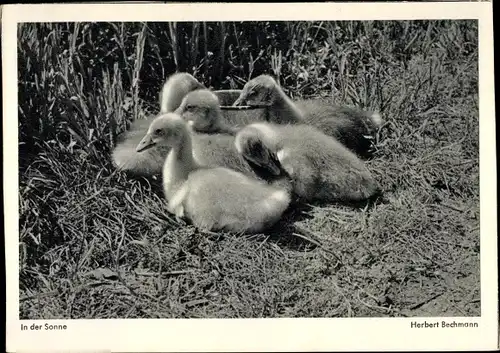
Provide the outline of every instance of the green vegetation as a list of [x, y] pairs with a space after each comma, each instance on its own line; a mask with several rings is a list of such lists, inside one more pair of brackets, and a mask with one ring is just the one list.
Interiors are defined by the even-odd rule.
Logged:
[[[20, 192], [20, 317], [24, 319], [83, 318], [261, 317], [462, 316], [480, 315], [479, 238], [478, 30], [476, 21], [366, 21], [362, 22], [154, 23], [60, 23], [20, 24], [18, 29]], [[340, 205], [312, 206], [290, 211], [279, 230], [261, 235], [202, 234], [168, 215], [157, 179], [133, 178], [114, 170], [109, 156], [117, 135], [133, 120], [158, 112], [158, 94], [165, 77], [177, 69], [193, 73], [200, 81], [217, 89], [241, 87], [247, 79], [266, 72], [277, 76], [290, 97], [326, 97], [333, 102], [379, 110], [386, 122], [379, 134], [376, 155], [367, 164], [382, 185], [386, 195], [369, 208], [357, 209]], [[290, 222], [302, 230], [300, 235], [291, 230]]]

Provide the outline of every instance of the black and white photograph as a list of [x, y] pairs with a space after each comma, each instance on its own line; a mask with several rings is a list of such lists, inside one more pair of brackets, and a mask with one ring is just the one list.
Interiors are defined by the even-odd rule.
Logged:
[[494, 110], [480, 112], [480, 20], [476, 18], [368, 19], [337, 19], [333, 11], [330, 20], [187, 20], [152, 20], [20, 21], [16, 23], [17, 105], [17, 218], [18, 310], [16, 329], [30, 330], [29, 325], [39, 321], [42, 330], [57, 331], [77, 320], [122, 319], [188, 319], [409, 318], [404, 328], [439, 327], [462, 336], [480, 328], [477, 319], [483, 317], [481, 254], [489, 245], [482, 241], [483, 200], [480, 194], [480, 129], [494, 130]]

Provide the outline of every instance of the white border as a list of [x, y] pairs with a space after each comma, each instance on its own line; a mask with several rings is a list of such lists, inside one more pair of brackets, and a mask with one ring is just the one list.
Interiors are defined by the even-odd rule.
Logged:
[[[53, 351], [73, 348], [79, 351], [105, 349], [122, 352], [143, 351], [299, 351], [334, 350], [485, 350], [498, 348], [497, 257], [495, 126], [493, 56], [492, 4], [488, 2], [442, 3], [285, 3], [275, 4], [247, 3], [243, 4], [225, 3], [182, 4], [4, 5], [2, 11], [2, 26], [4, 157], [4, 199], [7, 290], [7, 351]], [[18, 222], [17, 75], [17, 22], [94, 21], [190, 21], [195, 20], [218, 21], [251, 20], [348, 20], [455, 19], [479, 19], [480, 142], [480, 160], [481, 290], [482, 316], [478, 318], [463, 318], [467, 321], [479, 323], [480, 329], [410, 329], [410, 321], [423, 322], [424, 318], [392, 319], [260, 319], [120, 320], [77, 320], [53, 321], [65, 323], [70, 327], [66, 332], [32, 331], [20, 331], [18, 273]], [[444, 318], [425, 318], [427, 322], [442, 321]], [[30, 325], [37, 321], [27, 320], [22, 323]]]

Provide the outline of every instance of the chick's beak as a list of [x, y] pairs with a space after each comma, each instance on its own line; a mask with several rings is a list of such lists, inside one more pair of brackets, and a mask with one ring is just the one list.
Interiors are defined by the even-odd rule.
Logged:
[[136, 148], [137, 153], [138, 152], [141, 152], [148, 149], [152, 147], [156, 144], [153, 140], [152, 136], [148, 133], [143, 138], [139, 143]]

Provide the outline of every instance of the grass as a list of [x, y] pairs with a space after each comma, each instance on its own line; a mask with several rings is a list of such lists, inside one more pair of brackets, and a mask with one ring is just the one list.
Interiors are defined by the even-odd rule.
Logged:
[[[20, 220], [19, 237], [20, 319], [93, 318], [181, 318], [471, 316], [480, 315], [479, 245], [479, 154], [477, 21], [367, 21], [363, 22], [252, 23], [198, 24], [183, 23], [164, 27], [154, 23], [20, 24], [18, 47], [19, 62]], [[276, 75], [292, 97], [324, 97], [332, 101], [380, 110], [386, 122], [379, 134], [375, 157], [366, 163], [384, 188], [384, 197], [369, 207], [355, 208], [339, 205], [311, 205], [289, 212], [275, 231], [259, 235], [205, 234], [173, 218], [166, 211], [158, 180], [131, 177], [113, 169], [109, 156], [117, 134], [125, 130], [130, 121], [158, 111], [157, 88], [182, 58], [187, 58], [193, 73], [216, 88], [240, 87], [246, 79], [267, 71]], [[232, 64], [208, 60], [220, 56], [208, 34], [225, 37], [224, 55]], [[209, 72], [222, 72], [227, 79], [215, 81]], [[283, 40], [276, 45], [277, 32]], [[185, 57], [184, 51], [197, 55]]]

